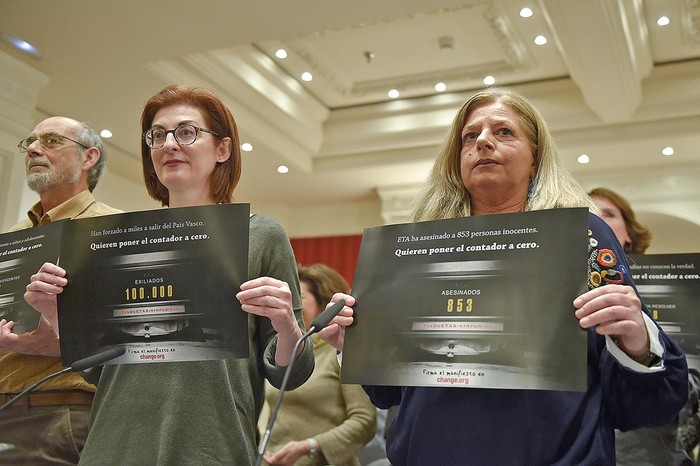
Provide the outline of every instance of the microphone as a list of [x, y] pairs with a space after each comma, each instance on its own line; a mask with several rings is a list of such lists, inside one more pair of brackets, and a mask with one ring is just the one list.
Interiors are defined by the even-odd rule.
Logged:
[[76, 361], [70, 365], [70, 370], [77, 372], [86, 370], [86, 369], [103, 364], [124, 354], [126, 350], [124, 347], [114, 347], [109, 350], [102, 352], [96, 354]]
[[272, 411], [263, 437], [258, 449], [258, 454], [255, 465], [260, 466], [267, 445], [269, 441], [272, 429], [281, 405], [284, 393], [299, 346], [308, 336], [318, 332], [327, 326], [330, 322], [340, 311], [344, 307], [346, 303], [344, 299], [340, 299], [314, 319], [308, 330], [295, 343], [290, 361], [287, 367], [279, 390], [280, 392], [275, 405]]
[[53, 373], [43, 378], [26, 389], [0, 407], [0, 411], [7, 408], [19, 399], [35, 390], [39, 385], [64, 373], [73, 371], [75, 372], [82, 371], [95, 366], [100, 365], [124, 354], [127, 348], [122, 347], [114, 347], [109, 350], [78, 360], [61, 370]]
[[340, 311], [344, 307], [346, 303], [344, 299], [341, 299], [335, 303], [319, 315], [313, 320], [309, 330], [307, 332], [307, 336], [318, 332], [326, 327], [330, 322]]

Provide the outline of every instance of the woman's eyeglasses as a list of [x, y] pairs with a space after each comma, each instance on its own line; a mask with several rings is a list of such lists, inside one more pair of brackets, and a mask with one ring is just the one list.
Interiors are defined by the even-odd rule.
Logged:
[[172, 133], [176, 141], [182, 145], [192, 145], [197, 139], [199, 132], [207, 132], [217, 137], [220, 135], [210, 130], [188, 123], [178, 125], [175, 129], [169, 130], [155, 126], [143, 133], [143, 138], [147, 146], [152, 149], [158, 149], [164, 146], [168, 134]]

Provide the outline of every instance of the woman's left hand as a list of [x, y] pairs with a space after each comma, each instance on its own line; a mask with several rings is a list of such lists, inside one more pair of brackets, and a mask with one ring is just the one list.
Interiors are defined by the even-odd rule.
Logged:
[[245, 282], [241, 286], [241, 290], [236, 296], [241, 303], [244, 311], [269, 318], [273, 326], [278, 333], [288, 331], [296, 325], [296, 320], [294, 316], [292, 302], [292, 295], [288, 283], [269, 277], [261, 277]]
[[285, 366], [289, 363], [294, 344], [302, 334], [294, 314], [291, 290], [286, 282], [269, 277], [261, 277], [245, 282], [241, 286], [241, 290], [236, 296], [245, 312], [269, 318], [273, 327], [278, 334], [277, 349], [275, 360], [278, 365]]
[[618, 338], [622, 350], [632, 358], [638, 357], [648, 354], [650, 342], [642, 312], [641, 302], [632, 287], [624, 285], [609, 284], [589, 291], [581, 295], [574, 300], [573, 304], [576, 309], [575, 314], [582, 328], [596, 327], [596, 333]]

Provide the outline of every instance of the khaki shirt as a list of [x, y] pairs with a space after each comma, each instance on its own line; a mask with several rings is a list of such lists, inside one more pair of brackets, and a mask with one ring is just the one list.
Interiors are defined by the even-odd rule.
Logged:
[[[46, 376], [64, 368], [59, 357], [28, 355], [13, 353], [0, 352], [0, 394], [16, 394]], [[41, 203], [35, 204], [28, 213], [28, 218], [14, 226], [8, 231], [14, 231], [28, 228], [58, 220], [91, 217], [123, 212], [96, 201], [92, 194], [88, 189], [77, 195], [44, 214]], [[38, 390], [64, 390], [77, 389], [95, 392], [94, 385], [87, 383], [79, 374], [70, 372], [61, 375], [39, 386]]]

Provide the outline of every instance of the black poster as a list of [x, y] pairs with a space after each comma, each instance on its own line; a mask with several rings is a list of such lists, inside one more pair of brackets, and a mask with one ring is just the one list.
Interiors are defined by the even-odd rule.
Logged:
[[21, 230], [0, 235], [0, 319], [14, 322], [13, 333], [22, 333], [31, 331], [36, 329], [41, 315], [24, 301], [24, 295], [31, 276], [36, 273], [45, 262], [57, 263], [61, 233], [64, 222], [54, 222], [32, 228]]
[[248, 319], [235, 296], [248, 273], [249, 204], [227, 204], [135, 212], [76, 220], [66, 224], [61, 249], [61, 266], [67, 271], [68, 285], [59, 296], [58, 303], [62, 358], [65, 364], [117, 346], [124, 346], [127, 353], [109, 363], [138, 363], [217, 359], [248, 356]]
[[686, 353], [689, 366], [700, 370], [700, 319], [698, 318], [700, 310], [700, 254], [682, 254], [630, 255], [629, 263], [632, 275], [640, 295], [654, 318], [662, 329], [681, 346]]
[[352, 294], [356, 297], [355, 324], [347, 330], [342, 369], [342, 382], [382, 385], [549, 389], [586, 391], [587, 333], [579, 327], [572, 301], [586, 290], [587, 278], [588, 211], [584, 208], [482, 216], [380, 227], [364, 230]]

